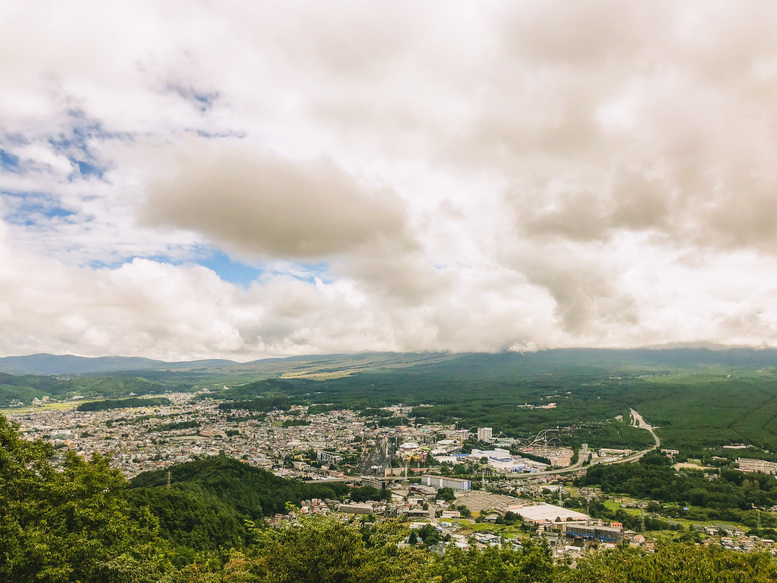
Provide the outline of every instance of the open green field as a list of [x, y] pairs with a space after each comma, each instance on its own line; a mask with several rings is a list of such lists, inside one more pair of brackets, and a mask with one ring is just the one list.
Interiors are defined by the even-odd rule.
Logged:
[[92, 402], [94, 400], [80, 400], [78, 401], [56, 402], [48, 403], [38, 406], [33, 406], [9, 408], [0, 408], [0, 414], [6, 415], [11, 414], [22, 414], [55, 410], [65, 410], [74, 409], [83, 403]]

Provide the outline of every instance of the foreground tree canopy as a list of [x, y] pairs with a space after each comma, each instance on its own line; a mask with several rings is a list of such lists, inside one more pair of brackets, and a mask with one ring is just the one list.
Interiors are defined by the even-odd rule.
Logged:
[[[629, 547], [594, 554], [580, 561], [575, 570], [555, 563], [547, 546], [527, 543], [518, 550], [491, 547], [483, 551], [449, 548], [443, 557], [406, 543], [408, 530], [396, 521], [365, 528], [333, 517], [311, 517], [274, 529], [265, 528], [262, 520], [251, 521], [232, 504], [236, 496], [226, 481], [222, 491], [211, 482], [184, 482], [166, 492], [151, 478], [143, 488], [130, 488], [122, 473], [110, 468], [105, 458], [96, 455], [88, 461], [69, 451], [60, 471], [51, 466], [52, 446], [42, 441], [25, 441], [14, 426], [0, 415], [0, 580], [12, 582], [79, 583], [294, 583], [533, 583], [647, 583], [684, 581], [777, 582], [777, 571], [767, 555], [735, 553], [682, 544], [667, 545], [651, 555]], [[276, 497], [284, 491], [278, 483], [267, 484]], [[230, 467], [222, 460], [222, 469]]]
[[5, 581], [41, 581], [53, 583], [75, 581], [127, 581], [144, 572], [146, 581], [164, 570], [158, 561], [163, 557], [157, 552], [158, 540], [156, 521], [150, 512], [132, 507], [124, 497], [126, 481], [121, 473], [109, 468], [106, 459], [97, 455], [87, 461], [71, 452], [67, 452], [63, 471], [54, 470], [49, 460], [53, 452], [50, 445], [41, 441], [29, 442], [22, 439], [15, 428], [0, 415], [0, 578]]

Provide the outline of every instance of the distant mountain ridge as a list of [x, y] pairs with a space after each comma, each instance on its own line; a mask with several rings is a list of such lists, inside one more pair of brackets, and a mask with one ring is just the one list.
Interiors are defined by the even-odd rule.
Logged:
[[569, 348], [520, 353], [516, 352], [488, 353], [383, 353], [371, 352], [347, 354], [315, 355], [268, 358], [243, 363], [226, 359], [207, 359], [190, 361], [170, 362], [140, 357], [107, 356], [99, 357], [84, 357], [69, 355], [38, 354], [0, 358], [0, 374], [73, 375], [147, 371], [204, 372], [230, 375], [262, 374], [273, 376], [318, 378], [322, 379], [379, 369], [384, 370], [402, 368], [431, 367], [484, 366], [488, 367], [539, 366], [551, 367], [563, 364], [603, 366], [641, 365], [652, 366], [712, 366], [777, 367], [777, 350], [771, 348], [713, 347], [674, 347], [624, 349]]
[[354, 354], [311, 355], [269, 358], [243, 363], [225, 359], [211, 359], [188, 361], [170, 362], [138, 357], [105, 356], [101, 357], [84, 357], [69, 355], [38, 354], [0, 358], [0, 373], [19, 375], [27, 374], [44, 375], [73, 375], [147, 371], [204, 372], [229, 375], [242, 374], [260, 374], [273, 376], [289, 374], [293, 376], [321, 375], [330, 376], [379, 367], [395, 368], [458, 358], [461, 354], [421, 353], [356, 353]]
[[69, 355], [54, 355], [42, 353], [33, 355], [4, 357], [0, 359], [0, 372], [5, 372], [11, 374], [29, 374], [50, 375], [104, 373], [122, 371], [161, 370], [180, 370], [201, 368], [230, 366], [240, 364], [235, 361], [223, 359], [214, 359], [178, 362], [168, 362], [139, 357], [106, 356], [102, 357], [84, 357]]

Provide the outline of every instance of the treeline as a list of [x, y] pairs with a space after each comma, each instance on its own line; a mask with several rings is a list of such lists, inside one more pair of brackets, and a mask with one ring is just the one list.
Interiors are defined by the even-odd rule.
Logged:
[[243, 410], [263, 412], [267, 412], [275, 410], [288, 411], [295, 402], [287, 396], [275, 396], [273, 397], [263, 397], [247, 400], [229, 401], [219, 404], [219, 409], [224, 411]]
[[305, 426], [312, 424], [309, 420], [303, 419], [286, 419], [281, 424], [282, 427]]
[[570, 497], [564, 501], [566, 507], [577, 508], [593, 517], [609, 522], [621, 522], [625, 530], [632, 530], [638, 532], [643, 530], [643, 525], [645, 531], [660, 531], [664, 530], [681, 532], [687, 530], [683, 524], [670, 520], [666, 520], [648, 515], [643, 516], [628, 512], [623, 508], [611, 509], [601, 502], [597, 501], [589, 501], [583, 498]]
[[365, 486], [358, 488], [351, 488], [350, 497], [353, 502], [362, 502], [383, 500], [387, 501], [391, 500], [391, 491], [385, 488], [379, 489], [369, 486]]
[[98, 411], [104, 411], [123, 408], [136, 408], [160, 406], [166, 406], [171, 404], [170, 400], [164, 397], [158, 397], [144, 398], [132, 397], [124, 399], [109, 399], [98, 401], [83, 403], [76, 408], [77, 411], [87, 411], [91, 412]]
[[295, 393], [297, 388], [305, 384], [310, 381], [291, 381], [282, 379], [270, 378], [231, 387], [223, 391], [210, 395], [218, 398], [227, 399], [235, 401], [246, 401], [251, 400], [259, 396], [264, 396], [269, 397], [283, 395], [287, 396]]

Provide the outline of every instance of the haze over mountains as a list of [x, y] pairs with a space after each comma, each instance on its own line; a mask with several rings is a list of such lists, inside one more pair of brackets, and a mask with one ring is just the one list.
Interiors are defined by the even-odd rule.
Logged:
[[67, 374], [92, 374], [135, 371], [176, 371], [233, 373], [237, 374], [249, 372], [292, 372], [297, 369], [306, 370], [312, 366], [335, 366], [354, 371], [364, 368], [406, 366], [455, 358], [460, 355], [442, 354], [416, 354], [366, 353], [351, 355], [318, 355], [263, 359], [244, 363], [223, 359], [216, 359], [170, 362], [139, 357], [106, 356], [93, 358], [68, 355], [39, 354], [7, 357], [0, 358], [0, 372], [11, 374], [37, 374], [44, 375]]
[[108, 356], [93, 358], [70, 355], [38, 354], [0, 358], [0, 371], [9, 374], [61, 375], [66, 374], [76, 375], [139, 371], [168, 371], [229, 374], [244, 374], [248, 373], [308, 377], [312, 378], [338, 376], [371, 370], [414, 367], [448, 362], [457, 367], [469, 362], [474, 366], [545, 366], [577, 364], [584, 366], [610, 366], [615, 365], [689, 367], [703, 366], [760, 367], [777, 367], [777, 349], [734, 348], [717, 347], [713, 348], [629, 349], [561, 349], [524, 353], [508, 352], [492, 354], [484, 353], [373, 353], [298, 356], [264, 359], [244, 363], [225, 359], [214, 359], [170, 362], [138, 357]]
[[171, 369], [216, 366], [224, 366], [236, 363], [228, 360], [208, 360], [168, 363], [161, 361], [139, 357], [128, 357], [110, 356], [93, 358], [68, 355], [34, 354], [35, 355], [15, 356], [0, 358], [0, 371], [12, 374], [70, 374], [97, 373], [119, 371]]

